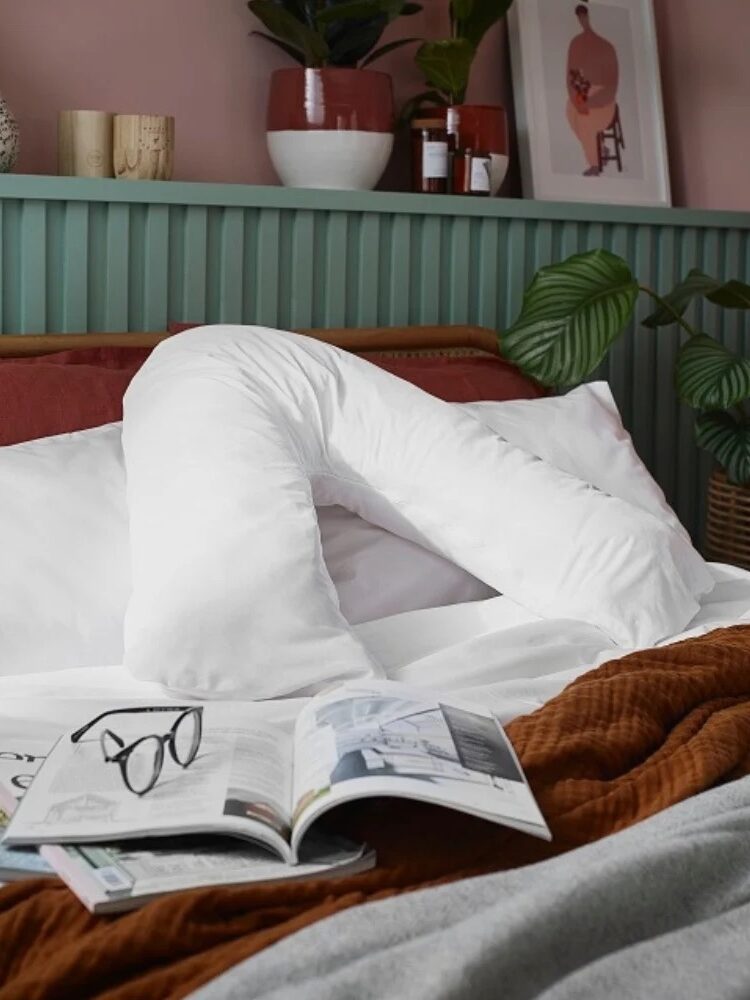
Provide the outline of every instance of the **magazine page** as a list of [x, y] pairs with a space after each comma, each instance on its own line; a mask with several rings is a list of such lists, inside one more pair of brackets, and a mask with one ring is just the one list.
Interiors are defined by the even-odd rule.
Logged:
[[0, 740], [0, 883], [31, 877], [54, 876], [54, 870], [39, 854], [36, 848], [28, 847], [11, 848], [4, 845], [3, 838], [6, 828], [18, 802], [28, 788], [51, 747], [49, 742], [2, 736]]
[[300, 713], [295, 734], [294, 816], [293, 847], [299, 844], [311, 823], [331, 807], [356, 798], [378, 796], [400, 796], [448, 806], [549, 839], [550, 835], [511, 745], [497, 719], [489, 711], [473, 704], [462, 704], [426, 691], [387, 681], [350, 682], [327, 694], [318, 695]]
[[0, 784], [11, 793], [16, 800], [20, 799], [30, 786], [34, 777], [54, 745], [49, 741], [42, 741], [18, 737], [0, 736]]
[[243, 725], [242, 704], [211, 703], [203, 706], [202, 737], [196, 759], [185, 769], [176, 764], [166, 750], [159, 780], [147, 794], [136, 795], [125, 785], [119, 764], [105, 759], [100, 739], [102, 729], [111, 729], [126, 746], [147, 735], [169, 731], [173, 721], [169, 713], [109, 715], [74, 744], [68, 735], [59, 740], [42, 766], [9, 824], [6, 840], [8, 845], [78, 842], [201, 832], [220, 832], [259, 840], [288, 859], [292, 773], [292, 737], [280, 727], [254, 722], [250, 728]]
[[50, 863], [92, 913], [114, 913], [133, 909], [165, 894], [187, 889], [309, 878], [330, 877], [345, 871], [350, 874], [372, 866], [375, 858], [363, 847], [354, 845], [344, 839], [311, 835], [306, 841], [304, 853], [298, 865], [291, 867], [261, 846], [219, 838], [166, 839], [155, 845], [153, 841], [98, 845], [47, 845], [40, 848], [41, 857]]

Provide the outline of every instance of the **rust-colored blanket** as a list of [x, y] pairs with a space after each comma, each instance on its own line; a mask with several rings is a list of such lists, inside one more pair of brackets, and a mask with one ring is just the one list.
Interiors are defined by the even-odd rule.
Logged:
[[368, 802], [337, 815], [337, 825], [375, 845], [380, 861], [376, 870], [338, 881], [187, 892], [118, 918], [92, 918], [64, 887], [35, 881], [8, 886], [0, 894], [0, 1000], [55, 1000], [96, 997], [136, 1000], [182, 997], [246, 957], [302, 927], [342, 909], [392, 893], [536, 861], [617, 831], [703, 790], [750, 771], [750, 626], [738, 626], [662, 649], [641, 652], [607, 664], [576, 681], [540, 711], [515, 721], [508, 730], [555, 838], [550, 844], [445, 810], [410, 803]]

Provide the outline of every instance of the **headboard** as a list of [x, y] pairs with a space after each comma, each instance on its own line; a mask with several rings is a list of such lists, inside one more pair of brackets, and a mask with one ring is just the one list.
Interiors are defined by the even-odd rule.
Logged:
[[[300, 329], [299, 332], [350, 351], [364, 354], [372, 352], [405, 354], [494, 355], [499, 354], [499, 343], [496, 332], [479, 326], [464, 325], [379, 327], [359, 329], [344, 328], [322, 329]], [[0, 358], [27, 357], [80, 348], [108, 346], [152, 347], [171, 334], [164, 332], [143, 333], [100, 333], [78, 334], [8, 335], [0, 337]]]

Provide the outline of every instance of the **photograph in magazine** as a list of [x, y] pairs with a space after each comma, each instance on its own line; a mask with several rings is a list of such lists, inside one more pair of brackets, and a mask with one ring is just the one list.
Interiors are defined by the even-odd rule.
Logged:
[[465, 809], [480, 815], [502, 815], [505, 819], [546, 829], [508, 739], [495, 717], [478, 709], [425, 699], [425, 692], [383, 682], [365, 687], [349, 684], [344, 698], [341, 691], [328, 696], [319, 696], [303, 712], [297, 724], [297, 766], [295, 774], [295, 823], [307, 812], [318, 812], [331, 798], [350, 799], [363, 794], [407, 796]]

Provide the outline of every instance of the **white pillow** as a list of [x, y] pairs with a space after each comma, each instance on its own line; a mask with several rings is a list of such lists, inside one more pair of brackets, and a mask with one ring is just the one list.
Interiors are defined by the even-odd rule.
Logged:
[[653, 514], [687, 537], [687, 532], [667, 502], [663, 493], [636, 452], [630, 436], [623, 426], [620, 414], [608, 383], [600, 381], [583, 385], [563, 395], [531, 400], [462, 404], [463, 408], [511, 443], [523, 448], [560, 469], [588, 482], [604, 492], [627, 501]]
[[84, 665], [121, 663], [123, 654], [123, 615], [131, 589], [120, 423], [98, 428], [0, 448], [0, 675], [64, 669]]
[[192, 330], [159, 346], [133, 380], [126, 395], [123, 439], [127, 471], [134, 591], [126, 618], [124, 663], [138, 676], [184, 692], [268, 697], [307, 691], [345, 677], [377, 674], [380, 670], [344, 620], [322, 556], [314, 504], [342, 504], [372, 522], [431, 549], [543, 617], [572, 618], [594, 624], [624, 646], [648, 645], [683, 628], [699, 609], [695, 597], [714, 583], [704, 563], [682, 536], [645, 511], [603, 493], [506, 442], [471, 416], [354, 357], [308, 338], [255, 327], [215, 327]]

